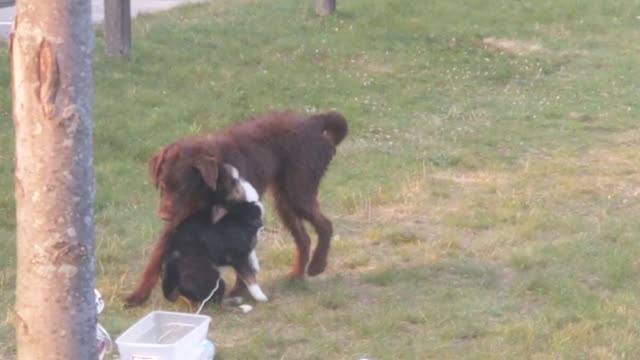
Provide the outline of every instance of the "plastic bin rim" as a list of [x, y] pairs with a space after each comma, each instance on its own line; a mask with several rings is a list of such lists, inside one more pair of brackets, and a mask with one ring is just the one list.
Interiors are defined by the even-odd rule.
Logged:
[[[210, 325], [212, 318], [206, 315], [177, 312], [166, 311], [160, 310], [155, 310], [150, 312], [143, 317], [138, 320], [133, 324], [123, 333], [116, 339], [116, 344], [121, 345], [140, 345], [141, 343], [131, 342], [127, 341], [123, 341], [122, 338], [126, 337], [133, 329], [136, 325], [142, 322], [148, 318], [158, 314], [178, 315], [182, 316], [186, 315], [189, 317], [200, 318], [206, 321], [207, 329]], [[143, 343], [145, 347], [155, 347], [159, 348], [168, 347], [172, 347], [176, 345], [181, 339], [175, 343], [167, 344], [159, 344]]]

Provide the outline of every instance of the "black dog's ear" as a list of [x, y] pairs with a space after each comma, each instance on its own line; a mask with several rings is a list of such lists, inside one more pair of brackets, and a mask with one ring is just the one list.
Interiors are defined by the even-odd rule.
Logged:
[[197, 155], [194, 162], [194, 166], [200, 173], [202, 177], [205, 182], [212, 190], [216, 190], [218, 177], [218, 162], [214, 156], [207, 154], [202, 153]]
[[179, 290], [180, 280], [180, 276], [177, 263], [180, 256], [180, 252], [174, 251], [170, 256], [165, 265], [163, 277], [162, 282], [162, 288], [164, 297], [171, 302], [175, 302], [178, 298], [180, 294]]
[[258, 230], [259, 230], [264, 227], [264, 224], [261, 218], [259, 217], [255, 217], [251, 219], [249, 223], [253, 226]]
[[152, 156], [148, 161], [148, 175], [154, 186], [154, 187], [158, 188], [159, 182], [159, 174], [166, 156], [167, 151], [170, 146], [166, 146], [161, 149], [152, 155]]
[[264, 224], [262, 217], [263, 212], [262, 211], [261, 204], [259, 205], [252, 203], [246, 203], [248, 204], [243, 204], [241, 214], [243, 222], [244, 220], [248, 224], [258, 229], [262, 228]]

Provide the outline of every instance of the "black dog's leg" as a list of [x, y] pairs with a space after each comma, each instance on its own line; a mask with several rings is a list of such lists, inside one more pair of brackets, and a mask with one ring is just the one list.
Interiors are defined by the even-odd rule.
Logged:
[[250, 255], [241, 257], [232, 260], [232, 266], [241, 280], [245, 283], [250, 294], [256, 301], [263, 302], [268, 301], [268, 297], [263, 292], [261, 288], [257, 282], [256, 275], [257, 270], [255, 260], [255, 255]]
[[175, 252], [170, 255], [170, 257], [165, 265], [164, 272], [162, 279], [162, 290], [165, 298], [171, 302], [175, 302], [178, 298], [180, 294], [179, 289], [180, 279], [180, 275], [177, 262], [178, 262], [179, 253]]

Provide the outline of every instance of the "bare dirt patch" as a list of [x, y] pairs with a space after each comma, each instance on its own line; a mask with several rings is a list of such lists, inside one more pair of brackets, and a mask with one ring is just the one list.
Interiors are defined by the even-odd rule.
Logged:
[[520, 40], [505, 38], [492, 37], [488, 37], [483, 39], [483, 43], [486, 47], [504, 52], [510, 54], [518, 56], [527, 56], [536, 53], [542, 52], [544, 49], [541, 44], [534, 42], [529, 42]]

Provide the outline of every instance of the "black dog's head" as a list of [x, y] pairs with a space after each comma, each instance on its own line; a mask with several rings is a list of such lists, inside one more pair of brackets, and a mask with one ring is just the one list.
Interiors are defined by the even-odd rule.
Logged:
[[164, 264], [162, 280], [162, 288], [165, 298], [171, 301], [175, 301], [181, 294], [193, 302], [200, 302], [206, 299], [215, 288], [211, 301], [219, 303], [223, 298], [225, 291], [225, 283], [218, 270], [206, 255], [206, 249], [202, 249], [201, 254], [185, 254], [177, 250], [172, 251], [168, 256]]

